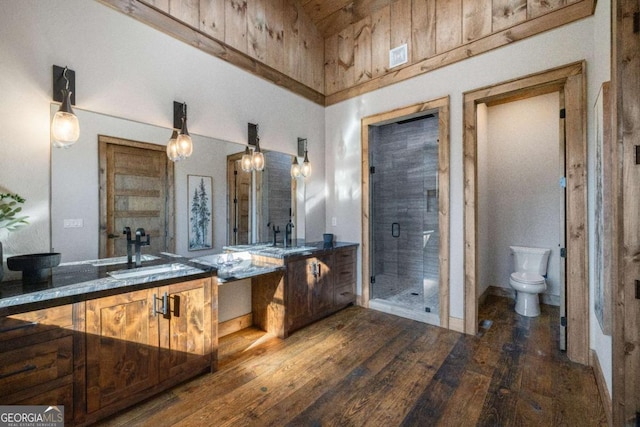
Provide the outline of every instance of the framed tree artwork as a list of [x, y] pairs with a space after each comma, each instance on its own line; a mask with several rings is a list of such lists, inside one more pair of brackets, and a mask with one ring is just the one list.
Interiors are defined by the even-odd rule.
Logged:
[[192, 175], [188, 175], [188, 251], [212, 249], [213, 234], [212, 225], [212, 177], [208, 176]]

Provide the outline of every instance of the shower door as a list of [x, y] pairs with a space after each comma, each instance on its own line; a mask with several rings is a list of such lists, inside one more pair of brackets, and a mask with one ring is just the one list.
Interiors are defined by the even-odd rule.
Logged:
[[429, 115], [380, 126], [370, 126], [370, 188], [371, 238], [370, 247], [371, 283], [370, 287], [371, 305], [375, 309], [385, 304], [384, 310], [401, 314], [408, 311], [416, 314], [410, 317], [435, 323], [439, 323], [439, 256], [438, 161], [438, 115]]

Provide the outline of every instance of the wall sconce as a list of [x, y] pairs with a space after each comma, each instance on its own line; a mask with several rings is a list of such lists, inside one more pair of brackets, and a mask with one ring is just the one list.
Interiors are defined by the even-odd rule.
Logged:
[[297, 178], [301, 176], [306, 178], [311, 175], [312, 169], [310, 162], [308, 158], [307, 143], [307, 138], [298, 138], [298, 156], [304, 158], [302, 165], [299, 165], [296, 156], [294, 159], [291, 170], [292, 177]]
[[[248, 144], [242, 157], [241, 162], [241, 167], [244, 172], [251, 172], [252, 170], [261, 171], [265, 168], [265, 160], [264, 155], [261, 151], [259, 144], [258, 125], [254, 124], [248, 123]], [[248, 146], [254, 146], [253, 152]]]
[[75, 72], [67, 67], [62, 67], [53, 65], [53, 100], [61, 103], [60, 108], [55, 114], [51, 124], [51, 129], [53, 140], [53, 146], [60, 148], [67, 148], [75, 143], [79, 137], [79, 124], [77, 116], [73, 112], [71, 105], [75, 105]]
[[[187, 104], [174, 101], [173, 131], [169, 141], [167, 144], [167, 155], [169, 159], [175, 162], [191, 156], [193, 149], [193, 144], [187, 128]], [[181, 129], [178, 133], [177, 129]]]

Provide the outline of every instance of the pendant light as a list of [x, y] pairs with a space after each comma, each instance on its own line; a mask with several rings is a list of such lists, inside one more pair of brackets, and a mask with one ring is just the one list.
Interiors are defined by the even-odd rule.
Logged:
[[301, 170], [300, 166], [298, 162], [297, 156], [293, 155], [293, 161], [291, 167], [291, 177], [295, 179], [300, 177], [301, 175]]
[[187, 107], [186, 103], [181, 103], [174, 101], [173, 110], [173, 131], [166, 148], [168, 158], [172, 161], [176, 162], [191, 156], [193, 149], [193, 143], [187, 128]]
[[244, 172], [250, 172], [253, 170], [252, 163], [252, 154], [250, 149], [249, 146], [247, 146], [243, 155], [241, 159], [241, 167]]
[[191, 156], [193, 149], [193, 144], [187, 128], [187, 122], [186, 103], [183, 104], [182, 126], [180, 131], [176, 140], [177, 150], [178, 154], [183, 158]]
[[307, 143], [307, 139], [298, 138], [298, 155], [300, 156], [303, 154], [304, 159], [302, 164], [300, 167], [300, 175], [306, 178], [311, 175], [312, 169], [308, 156]]
[[[51, 124], [51, 131], [54, 146], [60, 148], [67, 148], [75, 143], [79, 138], [79, 122], [71, 107], [75, 80], [75, 73], [67, 67], [62, 68], [54, 65], [53, 70], [54, 101], [62, 101], [61, 105], [59, 109], [55, 114]], [[70, 86], [70, 75], [73, 74], [73, 82]]]
[[176, 129], [174, 128], [166, 149], [168, 158], [172, 161], [176, 162], [182, 159], [178, 152], [177, 141], [178, 134]]
[[[248, 123], [248, 144], [242, 157], [241, 162], [241, 167], [244, 172], [261, 171], [265, 169], [265, 157], [260, 148], [258, 132], [258, 125], [256, 124]], [[250, 146], [254, 146], [254, 150], [250, 150]]]

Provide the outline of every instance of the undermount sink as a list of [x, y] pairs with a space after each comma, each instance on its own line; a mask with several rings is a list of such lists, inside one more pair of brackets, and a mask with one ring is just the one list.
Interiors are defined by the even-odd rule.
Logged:
[[[127, 256], [122, 256], [118, 257], [106, 258], [96, 260], [91, 262], [91, 265], [96, 267], [114, 265], [118, 264], [127, 263]], [[141, 257], [141, 261], [149, 261], [158, 259], [158, 257], [153, 255], [143, 254]]]
[[185, 270], [198, 270], [198, 269], [179, 263], [173, 263], [169, 264], [132, 269], [122, 270], [106, 273], [115, 279], [121, 280], [132, 279], [156, 275], [177, 272]]

